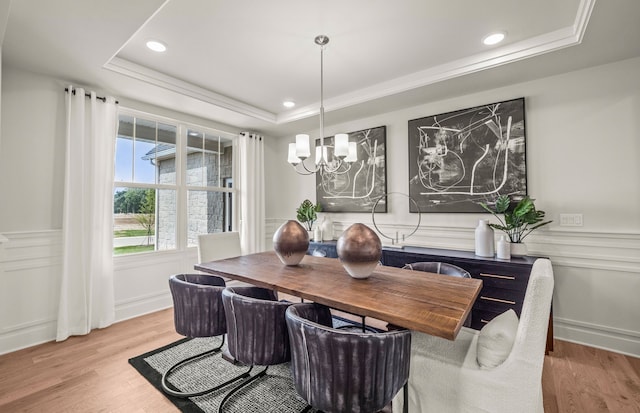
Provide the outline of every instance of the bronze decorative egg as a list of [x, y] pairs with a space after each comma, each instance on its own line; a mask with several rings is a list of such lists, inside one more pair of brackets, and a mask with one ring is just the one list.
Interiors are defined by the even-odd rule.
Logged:
[[273, 246], [275, 251], [282, 263], [288, 266], [294, 266], [299, 264], [307, 252], [309, 244], [309, 236], [308, 232], [301, 224], [294, 220], [289, 220], [278, 228], [273, 237]]
[[346, 271], [354, 278], [365, 278], [369, 277], [379, 263], [381, 256], [382, 247], [381, 240], [375, 232], [364, 224], [357, 223], [348, 227], [339, 238], [337, 242], [337, 253], [340, 260]]

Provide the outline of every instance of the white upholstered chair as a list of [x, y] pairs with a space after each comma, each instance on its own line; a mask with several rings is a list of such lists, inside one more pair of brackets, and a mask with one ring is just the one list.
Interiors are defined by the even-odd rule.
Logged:
[[[214, 233], [202, 234], [198, 236], [198, 262], [200, 263], [218, 260], [235, 257], [242, 255], [239, 232], [218, 232]], [[231, 280], [224, 276], [222, 277], [226, 282], [227, 286], [247, 286], [250, 284], [235, 280]]]
[[241, 250], [239, 232], [219, 232], [217, 233], [201, 234], [198, 238], [198, 262], [200, 263], [234, 257], [242, 255]]
[[[462, 327], [455, 341], [448, 340], [416, 332], [412, 332], [411, 364], [409, 382], [409, 412], [424, 413], [436, 412], [441, 413], [544, 413], [541, 382], [549, 315], [554, 283], [552, 266], [548, 259], [537, 259], [533, 266], [527, 288], [519, 321], [513, 316], [512, 326], [488, 339], [488, 331], [502, 330], [501, 321], [494, 319], [480, 332]], [[500, 347], [500, 340], [511, 335], [513, 342], [512, 349], [504, 351], [503, 362], [495, 367], [483, 367], [478, 363], [480, 347], [480, 360], [484, 358], [488, 346]], [[396, 397], [393, 402], [393, 413], [401, 413], [403, 406], [403, 397]], [[478, 339], [482, 333], [482, 345], [478, 347]], [[502, 320], [510, 318], [499, 316]]]

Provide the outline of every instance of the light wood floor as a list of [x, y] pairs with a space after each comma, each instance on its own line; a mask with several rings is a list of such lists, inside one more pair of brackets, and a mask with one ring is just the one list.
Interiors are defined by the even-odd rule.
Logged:
[[[106, 329], [93, 331], [89, 336], [73, 337], [62, 343], [48, 343], [5, 355], [0, 356], [0, 413], [29, 412], [84, 412], [158, 413], [179, 411], [160, 392], [155, 389], [128, 364], [128, 359], [181, 338], [173, 329], [172, 309], [169, 309], [116, 324]], [[640, 413], [640, 359], [556, 340], [554, 352], [545, 359], [543, 381], [545, 413], [586, 413], [591, 412]]]

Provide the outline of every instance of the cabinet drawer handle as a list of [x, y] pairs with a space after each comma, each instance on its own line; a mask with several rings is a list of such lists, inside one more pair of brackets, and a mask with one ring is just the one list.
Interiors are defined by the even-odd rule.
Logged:
[[500, 299], [491, 297], [481, 296], [479, 297], [482, 299], [492, 301], [499, 302], [512, 305], [515, 305], [516, 303], [515, 301]]
[[511, 280], [515, 280], [515, 278], [514, 276], [510, 276], [496, 275], [492, 274], [480, 273], [480, 276], [493, 278], [506, 279]]

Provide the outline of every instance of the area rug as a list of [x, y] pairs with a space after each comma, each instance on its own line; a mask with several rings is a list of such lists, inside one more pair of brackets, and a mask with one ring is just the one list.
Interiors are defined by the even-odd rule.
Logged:
[[[218, 346], [222, 337], [206, 338], [183, 339], [160, 348], [130, 359], [129, 363], [157, 389], [184, 413], [216, 413], [220, 403], [226, 394], [235, 384], [230, 385], [214, 392], [201, 396], [184, 399], [166, 395], [161, 388], [161, 376], [170, 366], [183, 359]], [[297, 394], [293, 386], [289, 363], [268, 367], [268, 376], [258, 379], [244, 388], [225, 403], [224, 413], [300, 413], [308, 404]], [[248, 367], [234, 365], [225, 360], [218, 353], [198, 360], [174, 371], [168, 381], [182, 391], [194, 391], [212, 387], [246, 371]], [[334, 317], [334, 327], [349, 323], [345, 320]], [[263, 368], [254, 368], [252, 375], [257, 373]]]

